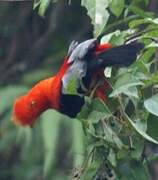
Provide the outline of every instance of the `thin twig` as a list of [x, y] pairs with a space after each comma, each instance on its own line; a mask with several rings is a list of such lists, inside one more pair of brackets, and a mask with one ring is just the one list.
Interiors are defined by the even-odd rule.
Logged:
[[129, 140], [130, 148], [132, 151], [134, 149], [133, 145], [133, 141], [131, 136], [129, 136]]
[[112, 23], [104, 28], [102, 32], [98, 37], [99, 38], [97, 38], [99, 42], [101, 38], [108, 33], [114, 30], [115, 29], [119, 28], [117, 27], [119, 26], [123, 24], [123, 25], [128, 23], [130, 21], [134, 19], [136, 19], [140, 17], [137, 15], [132, 15], [124, 19], [119, 20], [113, 23]]
[[[155, 30], [158, 30], [158, 28], [149, 28], [151, 29], [147, 29], [136, 33], [130, 37], [126, 40], [125, 40], [124, 44], [126, 44], [130, 41], [134, 39], [136, 39], [144, 34], [148, 33]], [[156, 41], [154, 38], [151, 38], [149, 37], [151, 40]]]
[[93, 147], [93, 148], [88, 155], [87, 159], [85, 161], [83, 166], [77, 174], [76, 176], [76, 173], [73, 177], [73, 180], [75, 177], [75, 180], [80, 180], [81, 176], [83, 175], [86, 170], [90, 159], [93, 154], [93, 153], [95, 149], [95, 147]]

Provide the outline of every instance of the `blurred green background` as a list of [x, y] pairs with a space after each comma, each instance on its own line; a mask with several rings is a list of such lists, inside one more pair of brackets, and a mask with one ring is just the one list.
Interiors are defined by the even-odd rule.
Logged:
[[33, 10], [33, 4], [30, 0], [26, 2], [0, 2], [0, 58], [1, 62], [0, 71], [0, 130], [0, 180], [14, 180], [57, 179], [65, 179], [71, 174], [73, 167], [80, 166], [84, 158], [85, 154], [83, 135], [81, 124], [76, 120], [63, 116], [56, 112], [51, 110], [43, 114], [38, 122], [33, 128], [20, 128], [15, 126], [11, 121], [12, 106], [15, 98], [24, 93], [35, 83], [42, 79], [49, 77], [55, 74], [63, 61], [63, 57], [66, 55], [69, 44], [73, 39], [82, 40], [92, 37], [92, 26], [89, 18], [86, 14], [86, 9], [80, 6], [80, 1], [72, 2], [70, 6], [67, 1], [61, 1], [56, 4], [52, 4], [47, 10], [44, 18], [40, 17], [37, 10]]
[[[12, 104], [15, 98], [24, 93], [35, 83], [40, 80], [51, 76], [55, 74], [63, 61], [63, 57], [66, 55], [69, 44], [73, 39], [81, 41], [92, 37], [93, 27], [90, 19], [87, 15], [86, 9], [80, 5], [80, 0], [75, 0], [70, 3], [66, 0], [62, 0], [57, 3], [51, 4], [48, 8], [44, 17], [39, 17], [37, 9], [33, 10], [33, 4], [31, 1], [21, 2], [0, 2], [0, 59], [1, 63], [0, 68], [0, 180], [33, 180], [54, 179], [56, 180], [69, 179], [74, 167], [80, 167], [86, 155], [85, 142], [84, 136], [80, 122], [78, 120], [72, 119], [50, 110], [44, 113], [33, 128], [20, 128], [11, 123]], [[156, 12], [156, 6], [157, 0], [153, 0], [148, 4], [148, 9]], [[110, 15], [109, 23], [119, 20]]]

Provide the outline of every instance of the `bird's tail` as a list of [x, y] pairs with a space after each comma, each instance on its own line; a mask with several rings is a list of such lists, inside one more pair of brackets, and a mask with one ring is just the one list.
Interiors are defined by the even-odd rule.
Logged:
[[93, 62], [96, 62], [96, 66], [97, 68], [100, 67], [104, 68], [108, 66], [126, 66], [124, 67], [131, 65], [137, 58], [137, 54], [143, 49], [144, 45], [142, 43], [138, 42], [133, 42], [129, 44], [126, 44], [119, 46], [111, 48], [107, 50], [103, 51], [100, 53], [96, 55], [96, 61]]

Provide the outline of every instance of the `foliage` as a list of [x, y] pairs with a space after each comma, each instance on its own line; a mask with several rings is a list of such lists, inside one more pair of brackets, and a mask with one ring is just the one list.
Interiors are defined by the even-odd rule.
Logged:
[[[156, 95], [157, 87], [157, 63], [154, 55], [158, 44], [158, 27], [157, 18], [151, 13], [143, 11], [138, 5], [125, 5], [125, 2], [121, 0], [117, 1], [113, 0], [104, 2], [99, 1], [104, 8], [110, 7], [108, 13], [112, 12], [117, 18], [120, 17], [120, 24], [126, 21], [119, 16], [123, 16], [129, 19], [128, 25], [130, 29], [121, 31], [116, 29], [113, 33], [107, 34], [101, 38], [101, 42], [110, 42], [115, 45], [121, 44], [129, 39], [130, 40], [132, 36], [145, 44], [145, 47], [139, 56], [137, 61], [133, 65], [127, 69], [123, 68], [119, 70], [112, 70], [111, 78], [108, 79], [111, 85], [112, 91], [109, 95], [109, 100], [112, 103], [106, 105], [106, 109], [108, 108], [108, 116], [105, 109], [103, 111], [104, 103], [101, 108], [99, 104], [95, 104], [95, 107], [100, 107], [99, 109], [95, 110], [92, 108], [88, 109], [88, 116], [85, 116], [84, 107], [83, 108], [83, 112], [81, 112], [80, 117], [87, 135], [91, 138], [91, 145], [94, 150], [92, 157], [98, 161], [97, 154], [101, 160], [98, 166], [94, 170], [93, 176], [94, 175], [98, 176], [99, 172], [100, 164], [105, 161], [113, 173], [112, 175], [117, 179], [136, 179], [149, 179], [149, 174], [146, 167], [146, 160], [142, 161], [142, 156], [145, 142], [149, 141], [153, 143], [158, 144], [156, 140], [157, 135], [152, 133], [153, 137], [149, 136], [146, 132], [150, 132], [154, 131], [154, 127], [147, 129], [150, 123], [156, 123], [156, 121], [150, 122], [150, 113], [158, 117], [157, 100], [157, 93]], [[99, 13], [96, 11], [92, 13], [94, 6], [87, 1], [82, 0], [82, 5], [86, 6], [88, 13], [92, 19]], [[95, 160], [89, 160], [90, 162], [82, 176], [86, 178]], [[106, 25], [103, 32], [102, 27], [98, 26], [96, 22], [92, 20], [93, 26], [99, 28], [98, 32], [105, 33], [107, 28], [112, 24]], [[107, 179], [111, 177], [106, 168], [101, 172], [100, 177], [106, 177]], [[132, 17], [131, 12], [139, 16], [131, 19], [129, 18]], [[136, 164], [138, 164], [137, 170], [135, 168]], [[102, 149], [103, 153], [98, 153]], [[94, 7], [98, 7], [96, 3]], [[105, 12], [99, 11], [101, 14]], [[95, 30], [93, 35], [96, 35]], [[152, 80], [154, 76], [155, 81]], [[148, 4], [145, 0], [144, 3]], [[95, 115], [91, 116], [94, 112]], [[102, 112], [100, 117], [100, 111]], [[86, 122], [86, 128], [85, 125], [85, 120]], [[125, 169], [123, 170], [123, 165]]]
[[[121, 0], [117, 1], [113, 0], [104, 2], [99, 1], [100, 5], [105, 8], [109, 7], [108, 13], [112, 12], [117, 18], [120, 17], [120, 24], [126, 21], [119, 16], [123, 16], [129, 19], [128, 26], [129, 26], [130, 30], [125, 30], [121, 31], [116, 29], [113, 33], [107, 34], [101, 38], [101, 42], [110, 42], [115, 45], [121, 44], [129, 39], [135, 38], [144, 43], [145, 47], [139, 56], [137, 61], [130, 67], [128, 69], [112, 70], [111, 78], [108, 79], [111, 85], [112, 91], [109, 95], [109, 100], [112, 104], [102, 104], [102, 108], [98, 102], [94, 107], [101, 107], [95, 110], [90, 106], [88, 115], [86, 117], [84, 110], [87, 106], [83, 108], [80, 117], [87, 135], [91, 138], [91, 145], [94, 150], [92, 157], [98, 161], [97, 154], [101, 160], [98, 166], [94, 170], [93, 176], [96, 172], [96, 177], [99, 173], [100, 164], [105, 161], [113, 173], [112, 175], [117, 179], [129, 179], [130, 176], [133, 179], [149, 179], [149, 174], [146, 167], [146, 160], [142, 161], [142, 156], [145, 142], [149, 141], [153, 143], [158, 144], [156, 140], [157, 135], [152, 133], [152, 137], [145, 133], [154, 131], [154, 127], [148, 129], [149, 124], [157, 122], [155, 121], [150, 122], [150, 113], [158, 117], [157, 100], [157, 67], [157, 63], [154, 55], [158, 44], [158, 27], [157, 18], [151, 13], [143, 11], [138, 5], [125, 5], [125, 2]], [[86, 6], [88, 13], [92, 19], [99, 13], [96, 11], [92, 13], [92, 9], [97, 6], [97, 2], [95, 5], [83, 0], [82, 5]], [[98, 26], [96, 22], [92, 20], [93, 26], [98, 28], [97, 32], [101, 31], [103, 35], [111, 24], [105, 26], [104, 31], [102, 31], [102, 27]], [[85, 178], [89, 175], [89, 170], [93, 165], [94, 161], [88, 160], [91, 162], [83, 174]], [[105, 166], [104, 169], [100, 176], [108, 178], [107, 179], [111, 177]], [[131, 12], [139, 16], [130, 19], [132, 17]], [[108, 109], [108, 116], [105, 110], [102, 109], [106, 106]], [[136, 164], [138, 164], [137, 170], [135, 168]], [[95, 28], [94, 28], [94, 35], [96, 35]], [[103, 153], [98, 153], [102, 149]], [[148, 4], [145, 0], [144, 4]], [[105, 12], [99, 11], [101, 14]], [[91, 104], [96, 100], [92, 100]], [[95, 115], [91, 116], [94, 112]], [[155, 80], [153, 82], [153, 76]], [[99, 114], [101, 110], [102, 114]], [[86, 128], [85, 125], [85, 120], [86, 122]], [[125, 169], [123, 170], [123, 165]]]
[[[11, 166], [9, 173], [6, 169], [0, 176], [0, 178], [9, 177], [10, 174], [14, 174], [14, 179], [33, 179], [43, 177], [47, 179], [68, 179], [65, 174], [70, 174], [70, 169], [72, 169], [72, 179], [94, 179], [100, 178], [128, 180], [150, 179], [149, 175], [147, 158], [144, 158], [143, 153], [146, 142], [158, 144], [157, 122], [158, 116], [158, 85], [157, 59], [158, 35], [158, 19], [154, 13], [145, 11], [148, 4], [148, 0], [130, 0], [128, 4], [126, 0], [81, 0], [81, 5], [87, 9], [87, 13], [90, 18], [94, 28], [93, 33], [95, 37], [100, 37], [101, 43], [105, 42], [109, 42], [115, 45], [119, 45], [129, 41], [133, 37], [144, 43], [145, 47], [138, 57], [137, 61], [128, 68], [114, 69], [116, 68], [109, 68], [105, 70], [105, 75], [111, 86], [111, 93], [109, 91], [107, 105], [99, 100], [91, 97], [86, 97], [86, 103], [77, 117], [73, 120], [54, 111], [48, 111], [42, 115], [39, 122], [32, 128], [16, 128], [10, 123], [11, 111], [11, 107], [15, 98], [27, 91], [28, 87], [35, 81], [48, 74], [44, 71], [31, 72], [30, 75], [27, 74], [21, 79], [23, 86], [9, 86], [0, 88], [0, 95], [1, 103], [0, 112], [1, 122], [0, 135], [1, 139], [0, 144], [0, 154], [8, 158], [1, 160], [5, 161], [7, 167]], [[34, 0], [34, 8], [38, 10], [40, 15], [44, 17], [49, 7], [56, 3], [60, 3], [60, 1], [54, 0]], [[8, 154], [16, 155], [16, 160], [9, 161], [10, 159]], [[74, 1], [68, 1], [69, 5]], [[12, 166], [12, 161], [16, 162]], [[59, 168], [64, 170], [59, 172]]]

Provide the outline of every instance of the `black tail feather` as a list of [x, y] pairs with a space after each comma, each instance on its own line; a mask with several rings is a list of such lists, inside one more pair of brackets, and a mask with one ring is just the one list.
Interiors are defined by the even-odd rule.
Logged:
[[96, 60], [98, 65], [96, 65], [100, 67], [113, 66], [128, 66], [130, 65], [136, 60], [137, 56], [137, 55], [142, 48], [143, 50], [144, 45], [142, 43], [136, 42], [132, 42], [132, 43], [115, 47], [105, 51], [101, 53], [96, 56]]
[[130, 65], [136, 60], [137, 56], [138, 53], [143, 49], [144, 45], [144, 44], [135, 41], [131, 43], [119, 46], [106, 50], [105, 51], [98, 54], [94, 57], [88, 65], [86, 75], [82, 80], [83, 80], [83, 84], [88, 88], [91, 81], [92, 76], [94, 72], [100, 68], [104, 68], [108, 66], [115, 66], [122, 67], [126, 67]]

